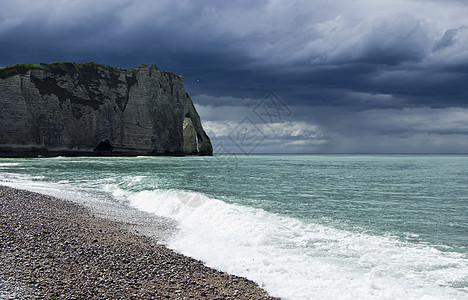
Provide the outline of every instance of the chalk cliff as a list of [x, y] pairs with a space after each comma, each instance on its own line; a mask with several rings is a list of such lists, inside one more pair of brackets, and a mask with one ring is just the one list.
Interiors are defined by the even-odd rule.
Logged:
[[209, 138], [202, 127], [200, 119], [191, 99], [184, 89], [184, 77], [160, 70], [154, 65], [128, 70], [121, 70], [105, 65], [94, 63], [75, 64], [71, 63], [54, 63], [37, 65], [22, 64], [0, 69], [0, 156], [111, 155], [212, 155], [212, 146]]

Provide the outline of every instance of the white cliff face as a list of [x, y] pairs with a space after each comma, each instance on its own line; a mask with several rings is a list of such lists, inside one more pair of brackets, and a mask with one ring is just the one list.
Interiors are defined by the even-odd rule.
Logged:
[[[200, 119], [190, 98], [184, 89], [183, 76], [161, 71], [154, 65], [132, 70], [118, 70], [114, 68], [94, 63], [84, 64], [59, 63], [36, 67], [12, 67], [0, 70], [0, 156], [73, 155], [109, 154], [118, 155], [212, 155], [211, 142], [201, 126]], [[95, 150], [101, 141], [108, 141], [113, 150]], [[187, 117], [191, 122], [193, 127], [187, 127], [184, 135], [184, 121]], [[183, 147], [190, 144], [196, 147]]]

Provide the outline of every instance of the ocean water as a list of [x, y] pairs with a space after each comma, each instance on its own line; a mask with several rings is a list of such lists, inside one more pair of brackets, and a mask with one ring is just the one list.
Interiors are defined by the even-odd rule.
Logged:
[[205, 262], [208, 266], [254, 280], [273, 295], [288, 299], [468, 299], [468, 156], [460, 155], [217, 155], [213, 157], [57, 158], [23, 159], [0, 159], [0, 184], [88, 202], [92, 206], [115, 204], [124, 209], [145, 211], [156, 218], [164, 217], [175, 222], [177, 228], [165, 241], [168, 247]]

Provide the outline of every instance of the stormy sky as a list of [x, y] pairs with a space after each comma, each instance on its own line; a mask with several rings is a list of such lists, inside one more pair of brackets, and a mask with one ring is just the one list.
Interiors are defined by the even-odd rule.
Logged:
[[207, 132], [212, 139], [216, 152], [259, 153], [264, 152], [321, 153], [409, 153], [468, 153], [468, 17], [468, 2], [463, 0], [358, 0], [260, 1], [70, 0], [0, 0], [0, 67], [26, 62], [34, 63], [62, 61], [83, 62], [93, 61], [127, 69], [153, 63], [163, 70], [185, 74], [185, 86], [195, 103]]

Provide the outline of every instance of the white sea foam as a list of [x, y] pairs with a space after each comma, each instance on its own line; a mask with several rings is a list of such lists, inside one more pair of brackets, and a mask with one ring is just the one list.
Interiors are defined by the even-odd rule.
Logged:
[[8, 167], [21, 165], [18, 163], [0, 163], [0, 167]]
[[274, 295], [289, 299], [353, 299], [446, 299], [463, 298], [468, 295], [468, 270], [467, 259], [461, 254], [450, 252], [442, 252], [427, 246], [401, 242], [391, 237], [374, 236], [335, 229], [317, 224], [307, 224], [295, 219], [271, 214], [259, 209], [238, 206], [190, 192], [153, 190], [134, 193], [116, 192], [128, 198], [131, 205], [139, 209], [175, 219], [179, 222], [180, 230], [169, 243], [170, 247], [186, 255], [205, 261], [206, 265], [254, 280]]
[[[293, 218], [280, 216], [257, 209], [231, 204], [196, 193], [177, 190], [146, 190], [136, 193], [130, 189], [145, 180], [144, 176], [118, 178], [102, 178], [93, 183], [86, 183], [90, 190], [64, 183], [48, 183], [39, 181], [33, 176], [9, 174], [0, 181], [4, 184], [75, 200], [93, 201], [92, 206], [107, 199], [98, 197], [102, 190], [123, 205], [130, 205], [135, 208], [178, 221], [179, 231], [168, 241], [168, 246], [184, 254], [204, 261], [209, 266], [256, 281], [273, 295], [289, 299], [466, 299], [468, 292], [468, 265], [466, 255], [453, 252], [443, 252], [431, 247], [398, 240], [392, 237], [377, 236], [337, 229], [313, 223], [306, 223]], [[83, 193], [95, 193], [93, 198]]]

